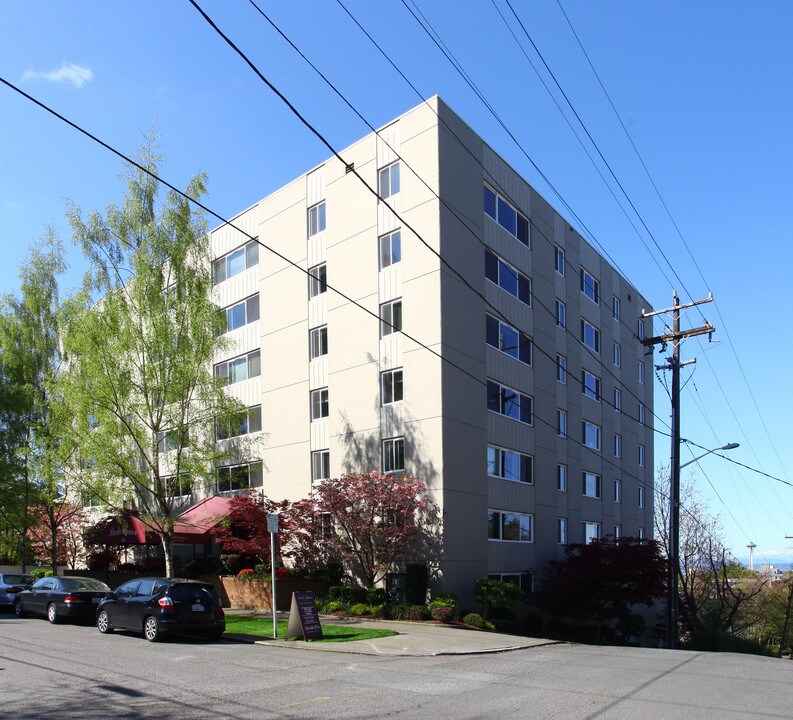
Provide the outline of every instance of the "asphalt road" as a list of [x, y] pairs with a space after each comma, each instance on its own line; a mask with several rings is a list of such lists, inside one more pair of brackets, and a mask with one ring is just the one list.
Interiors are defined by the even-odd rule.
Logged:
[[22, 720], [167, 719], [374, 718], [485, 718], [644, 719], [667, 718], [682, 719], [793, 718], [793, 662], [740, 655], [566, 645], [553, 645], [487, 655], [428, 657], [389, 657], [321, 652], [246, 644], [179, 639], [152, 644], [135, 635], [119, 632], [103, 637], [93, 626], [51, 625], [44, 620], [1, 616], [0, 621], [0, 710], [6, 717]]

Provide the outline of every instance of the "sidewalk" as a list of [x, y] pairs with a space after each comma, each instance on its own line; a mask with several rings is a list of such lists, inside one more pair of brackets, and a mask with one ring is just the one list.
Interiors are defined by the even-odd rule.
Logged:
[[[511, 651], [558, 643], [557, 641], [473, 630], [456, 626], [426, 622], [406, 622], [330, 616], [321, 616], [321, 623], [343, 626], [362, 626], [388, 629], [399, 633], [394, 636], [356, 641], [327, 643], [298, 640], [277, 640], [270, 638], [254, 639], [250, 636], [225, 634], [224, 639], [239, 642], [247, 642], [262, 645], [315, 651], [390, 656], [432, 656], [481, 654]], [[268, 613], [249, 610], [227, 609], [226, 614], [265, 618], [272, 616]], [[278, 620], [288, 620], [288, 613], [278, 612]]]

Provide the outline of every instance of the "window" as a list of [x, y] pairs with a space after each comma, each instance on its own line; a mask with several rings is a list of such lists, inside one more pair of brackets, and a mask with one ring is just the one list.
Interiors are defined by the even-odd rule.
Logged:
[[639, 403], [638, 408], [638, 419], [641, 424], [644, 424], [645, 420], [645, 406], [641, 403]]
[[401, 232], [398, 230], [391, 233], [381, 236], [379, 240], [380, 258], [380, 268], [383, 269], [401, 261]]
[[585, 396], [594, 400], [600, 401], [600, 379], [593, 374], [585, 370], [582, 370], [582, 391]]
[[555, 268], [556, 272], [562, 276], [566, 275], [565, 274], [565, 251], [558, 244], [555, 248]]
[[613, 296], [612, 301], [612, 313], [614, 321], [620, 321], [620, 300], [617, 296]]
[[532, 572], [506, 572], [502, 573], [489, 573], [487, 578], [511, 583], [517, 586], [523, 591], [524, 595], [530, 595], [533, 591], [533, 580], [534, 576]]
[[401, 299], [382, 304], [380, 307], [380, 314], [381, 338], [402, 330], [402, 303]]
[[322, 263], [309, 269], [308, 274], [308, 295], [309, 299], [313, 298], [325, 293], [327, 289], [326, 274], [327, 276], [326, 264]]
[[392, 164], [379, 170], [378, 175], [378, 191], [381, 199], [386, 199], [396, 194], [400, 191], [400, 166], [398, 161]]
[[192, 487], [191, 476], [186, 473], [182, 473], [178, 476], [168, 476], [161, 478], [165, 489], [166, 495], [171, 498], [189, 497], [192, 493]]
[[216, 423], [216, 440], [222, 440], [261, 431], [262, 427], [261, 405], [257, 405], [246, 409], [223, 421], [219, 420]]
[[645, 488], [641, 486], [638, 489], [638, 508], [645, 508]]
[[533, 420], [532, 398], [492, 381], [487, 382], [487, 409], [527, 424], [532, 424]]
[[329, 479], [330, 477], [330, 456], [329, 449], [311, 452], [312, 476], [312, 482]]
[[396, 369], [381, 373], [381, 393], [382, 405], [398, 402], [403, 400], [403, 369]]
[[566, 437], [567, 433], [567, 412], [561, 409], [557, 409], [557, 434], [562, 437]]
[[640, 467], [645, 467], [645, 445], [639, 445], [638, 450], [638, 463]]
[[516, 359], [528, 365], [532, 364], [532, 342], [530, 338], [518, 330], [487, 314], [486, 319], [486, 340], [487, 344]]
[[329, 415], [329, 404], [328, 387], [310, 391], [311, 419], [312, 421], [328, 417]]
[[310, 359], [312, 360], [328, 354], [328, 331], [326, 325], [309, 330]]
[[515, 542], [533, 542], [533, 515], [491, 510], [488, 510], [488, 539]]
[[617, 541], [621, 538], [622, 534], [621, 525], [616, 524], [614, 527], [614, 537]]
[[641, 541], [645, 539], [645, 532], [644, 528], [639, 527], [641, 528], [638, 528], [638, 537]]
[[184, 449], [187, 445], [189, 437], [189, 429], [186, 425], [181, 431], [178, 429], [172, 429], [165, 431], [158, 432], [158, 451], [161, 453]]
[[621, 346], [617, 343], [613, 343], [613, 364], [619, 368], [621, 364]]
[[244, 381], [251, 378], [260, 376], [261, 372], [260, 351], [256, 350], [248, 354], [219, 363], [214, 366], [214, 376], [224, 379], [228, 385]]
[[557, 381], [563, 384], [566, 384], [566, 378], [567, 374], [566, 367], [566, 357], [561, 355], [557, 355]]
[[645, 370], [643, 362], [639, 361], [637, 366], [638, 372], [638, 380], [639, 384], [644, 384], [645, 374], [644, 370]]
[[526, 246], [530, 246], [530, 227], [529, 220], [515, 209], [513, 205], [487, 186], [484, 186], [484, 207], [485, 213]]
[[581, 318], [581, 340], [586, 346], [595, 352], [600, 353], [600, 331], [587, 321]]
[[557, 326], [564, 328], [566, 327], [566, 307], [564, 303], [559, 300], [556, 300], [556, 318]]
[[598, 451], [601, 449], [601, 429], [599, 426], [587, 421], [582, 421], [582, 440], [585, 446]]
[[601, 498], [601, 476], [590, 472], [584, 471], [582, 476], [583, 478], [583, 495], [587, 497], [596, 498]]
[[493, 446], [487, 446], [487, 472], [489, 476], [532, 484], [533, 480], [533, 457], [509, 450]]
[[581, 267], [580, 276], [580, 284], [581, 292], [588, 298], [596, 304], [599, 304], [599, 281], [587, 271]]
[[259, 247], [257, 242], [253, 241], [247, 243], [243, 246], [217, 259], [213, 263], [213, 282], [216, 285], [236, 275], [253, 266], [258, 264], [259, 258]]
[[567, 492], [567, 466], [563, 464], [557, 464], [557, 489], [562, 492]]
[[226, 332], [230, 332], [252, 322], [259, 320], [259, 295], [258, 293], [226, 309], [227, 325]]
[[614, 480], [614, 503], [622, 503], [622, 485], [621, 480], [616, 479], [618, 480]]
[[644, 322], [642, 317], [638, 319], [637, 331], [638, 339], [643, 340], [645, 336]]
[[531, 280], [486, 248], [485, 253], [485, 264], [486, 278], [527, 305], [531, 306]]
[[400, 437], [384, 440], [382, 444], [383, 460], [383, 470], [386, 474], [405, 470], [404, 447], [404, 437]]
[[325, 230], [326, 228], [326, 212], [325, 203], [324, 201], [308, 209], [308, 233], [309, 237], [313, 236]]
[[234, 466], [220, 467], [217, 471], [218, 475], [217, 488], [218, 493], [243, 490], [254, 487], [262, 487], [262, 463], [253, 463]]
[[615, 411], [621, 412], [621, 390], [618, 388], [614, 388], [613, 395], [613, 402]]
[[600, 538], [600, 523], [592, 522], [584, 522], [584, 543], [588, 544]]
[[622, 457], [622, 438], [620, 434], [614, 434], [614, 455], [617, 459]]

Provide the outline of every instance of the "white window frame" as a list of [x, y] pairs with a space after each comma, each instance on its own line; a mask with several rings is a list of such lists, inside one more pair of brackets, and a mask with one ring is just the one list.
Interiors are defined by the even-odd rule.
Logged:
[[645, 531], [643, 527], [639, 527], [638, 530], [638, 537], [640, 541], [645, 539]]
[[567, 437], [567, 414], [565, 410], [557, 408], [557, 435], [560, 437]]
[[600, 402], [601, 396], [601, 382], [600, 378], [586, 370], [582, 370], [582, 379], [581, 383], [582, 387], [582, 392], [585, 397]]
[[[514, 482], [533, 485], [533, 456], [493, 445], [487, 445], [487, 472], [488, 476]], [[518, 477], [513, 476], [508, 471], [509, 463], [516, 463], [518, 468]]]
[[568, 468], [566, 464], [558, 463], [557, 466], [557, 487], [558, 491], [563, 492], [567, 492], [568, 486]]
[[400, 402], [404, 399], [403, 369], [402, 367], [385, 371], [381, 373], [381, 404], [384, 406]]
[[638, 406], [638, 419], [639, 423], [644, 424], [645, 422], [645, 406], [643, 403], [639, 403]]
[[563, 545], [567, 544], [567, 517], [558, 517], [557, 528], [557, 544]]
[[580, 287], [582, 294], [596, 304], [599, 304], [599, 281], [590, 273], [582, 267], [580, 271]]
[[[521, 331], [491, 315], [486, 314], [486, 343], [490, 346], [528, 366], [532, 365], [533, 346], [532, 339]], [[497, 339], [491, 336], [497, 332]], [[493, 345], [492, 340], [498, 343]]]
[[588, 448], [595, 450], [600, 451], [602, 446], [602, 438], [601, 427], [594, 423], [584, 420], [582, 422], [582, 443]]
[[308, 221], [308, 237], [311, 237], [320, 233], [326, 229], [326, 214], [325, 201], [321, 201], [308, 209], [307, 213]]
[[622, 458], [622, 438], [621, 434], [615, 433], [614, 436], [614, 456], [617, 458]]
[[639, 486], [638, 491], [638, 507], [643, 509], [645, 506], [645, 489], [643, 486]]
[[328, 387], [322, 387], [310, 391], [310, 417], [312, 422], [324, 419], [329, 417], [329, 392]]
[[557, 355], [557, 381], [562, 384], [566, 384], [567, 370], [567, 366], [566, 357], [562, 355]]
[[310, 361], [328, 355], [328, 325], [322, 325], [309, 330], [309, 355]]
[[615, 387], [613, 394], [613, 402], [615, 411], [621, 412], [621, 390]]
[[620, 318], [621, 310], [621, 302], [619, 297], [613, 295], [612, 302], [612, 316], [615, 321], [619, 322]]
[[641, 444], [638, 447], [638, 461], [639, 467], [645, 467], [645, 446]]
[[327, 263], [323, 262], [314, 266], [308, 270], [308, 298], [312, 299], [327, 292]]
[[556, 300], [556, 323], [558, 327], [565, 328], [566, 326], [566, 307], [565, 303], [557, 299]]
[[228, 425], [224, 427], [218, 419], [215, 424], [215, 439], [219, 441], [250, 434], [262, 431], [262, 406], [259, 404], [245, 409], [228, 420]]
[[618, 504], [622, 504], [622, 481], [618, 479], [614, 479], [614, 502]]
[[602, 479], [601, 475], [587, 471], [582, 471], [582, 495], [589, 498], [600, 499], [602, 494]]
[[401, 262], [402, 258], [401, 243], [401, 230], [395, 230], [379, 237], [379, 258], [381, 270]]
[[381, 200], [387, 199], [399, 193], [400, 191], [400, 163], [397, 161], [381, 168], [378, 172], [378, 193]]
[[[527, 425], [533, 425], [533, 398], [509, 387], [492, 380], [487, 380], [487, 408], [489, 412], [493, 412]], [[494, 403], [490, 401], [497, 389], [498, 399], [498, 408], [495, 409], [490, 406]], [[528, 418], [524, 420], [523, 413], [525, 400], [528, 410]], [[511, 410], [517, 407], [517, 418]]]
[[565, 277], [565, 252], [563, 248], [555, 244], [554, 256], [555, 260], [555, 270], [560, 276]]
[[405, 442], [404, 437], [395, 437], [382, 440], [382, 460], [384, 473], [396, 473], [405, 471]]
[[[534, 516], [530, 514], [499, 510], [488, 509], [488, 540], [494, 542], [508, 542], [533, 543], [534, 539]], [[504, 538], [506, 523], [515, 523], [517, 520], [518, 539], [508, 538]], [[494, 531], [495, 537], [490, 534]]]
[[638, 318], [637, 331], [637, 335], [639, 340], [643, 340], [645, 336], [644, 318]]
[[[600, 353], [600, 330], [584, 318], [581, 318], [581, 340], [584, 345], [595, 353]], [[590, 336], [591, 334], [592, 344], [590, 344], [588, 336]]]
[[621, 367], [621, 344], [614, 342], [613, 345], [613, 364], [617, 367]]
[[[216, 490], [218, 494], [234, 493], [254, 487], [261, 487], [263, 484], [263, 466], [261, 462], [255, 462], [224, 466], [218, 467], [216, 471], [218, 476], [216, 483]], [[245, 475], [245, 483], [243, 484], [238, 482], [238, 487], [231, 487], [231, 480], [236, 472], [238, 480], [240, 477], [240, 471], [243, 471]], [[228, 475], [228, 487], [223, 487], [222, 476]]]
[[583, 527], [584, 532], [583, 539], [585, 544], [589, 544], [595, 540], [599, 540], [601, 536], [601, 523], [585, 521], [583, 523], [584, 529]]
[[[258, 264], [259, 260], [258, 243], [253, 240], [217, 258], [213, 262], [213, 285], [217, 285], [233, 277]], [[234, 269], [233, 260], [242, 254], [243, 259], [243, 267], [232, 272], [229, 271]]]
[[[259, 293], [254, 294], [225, 308], [227, 321], [225, 333], [232, 332], [260, 319], [260, 314]], [[244, 321], [241, 324], [235, 325], [232, 329], [230, 320], [234, 311], [241, 307], [243, 308]]]
[[[214, 365], [213, 371], [215, 376], [225, 380], [228, 385], [234, 384], [238, 382], [243, 382], [261, 375], [261, 350], [256, 350], [221, 362]], [[245, 377], [232, 380], [232, 366], [236, 368], [245, 366]], [[237, 375], [236, 370], [233, 374]]]
[[638, 373], [638, 383], [643, 385], [645, 381], [645, 369], [643, 361], [638, 361], [637, 371]]
[[381, 337], [384, 337], [402, 331], [402, 298], [380, 304], [380, 321]]
[[619, 540], [622, 536], [622, 529], [620, 524], [615, 524], [614, 529], [614, 536], [615, 540]]
[[330, 451], [326, 449], [311, 452], [311, 473], [312, 483], [324, 480], [330, 479]]

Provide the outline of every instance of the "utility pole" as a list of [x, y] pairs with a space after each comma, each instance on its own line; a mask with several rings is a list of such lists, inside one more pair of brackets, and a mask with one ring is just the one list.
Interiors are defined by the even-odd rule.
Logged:
[[695, 363], [695, 359], [682, 363], [680, 359], [680, 346], [686, 338], [713, 333], [715, 329], [707, 320], [703, 326], [687, 330], [681, 330], [680, 323], [681, 311], [713, 300], [712, 292], [707, 299], [681, 305], [676, 290], [673, 290], [673, 306], [666, 309], [642, 314], [642, 318], [672, 313], [672, 329], [667, 325], [667, 332], [659, 336], [651, 337], [641, 341], [643, 345], [650, 347], [660, 344], [663, 352], [671, 342], [673, 352], [666, 365], [656, 366], [656, 370], [672, 370], [672, 433], [670, 467], [669, 559], [667, 611], [667, 648], [677, 649], [678, 602], [679, 558], [680, 463], [681, 432], [680, 427], [680, 368], [684, 365]]

